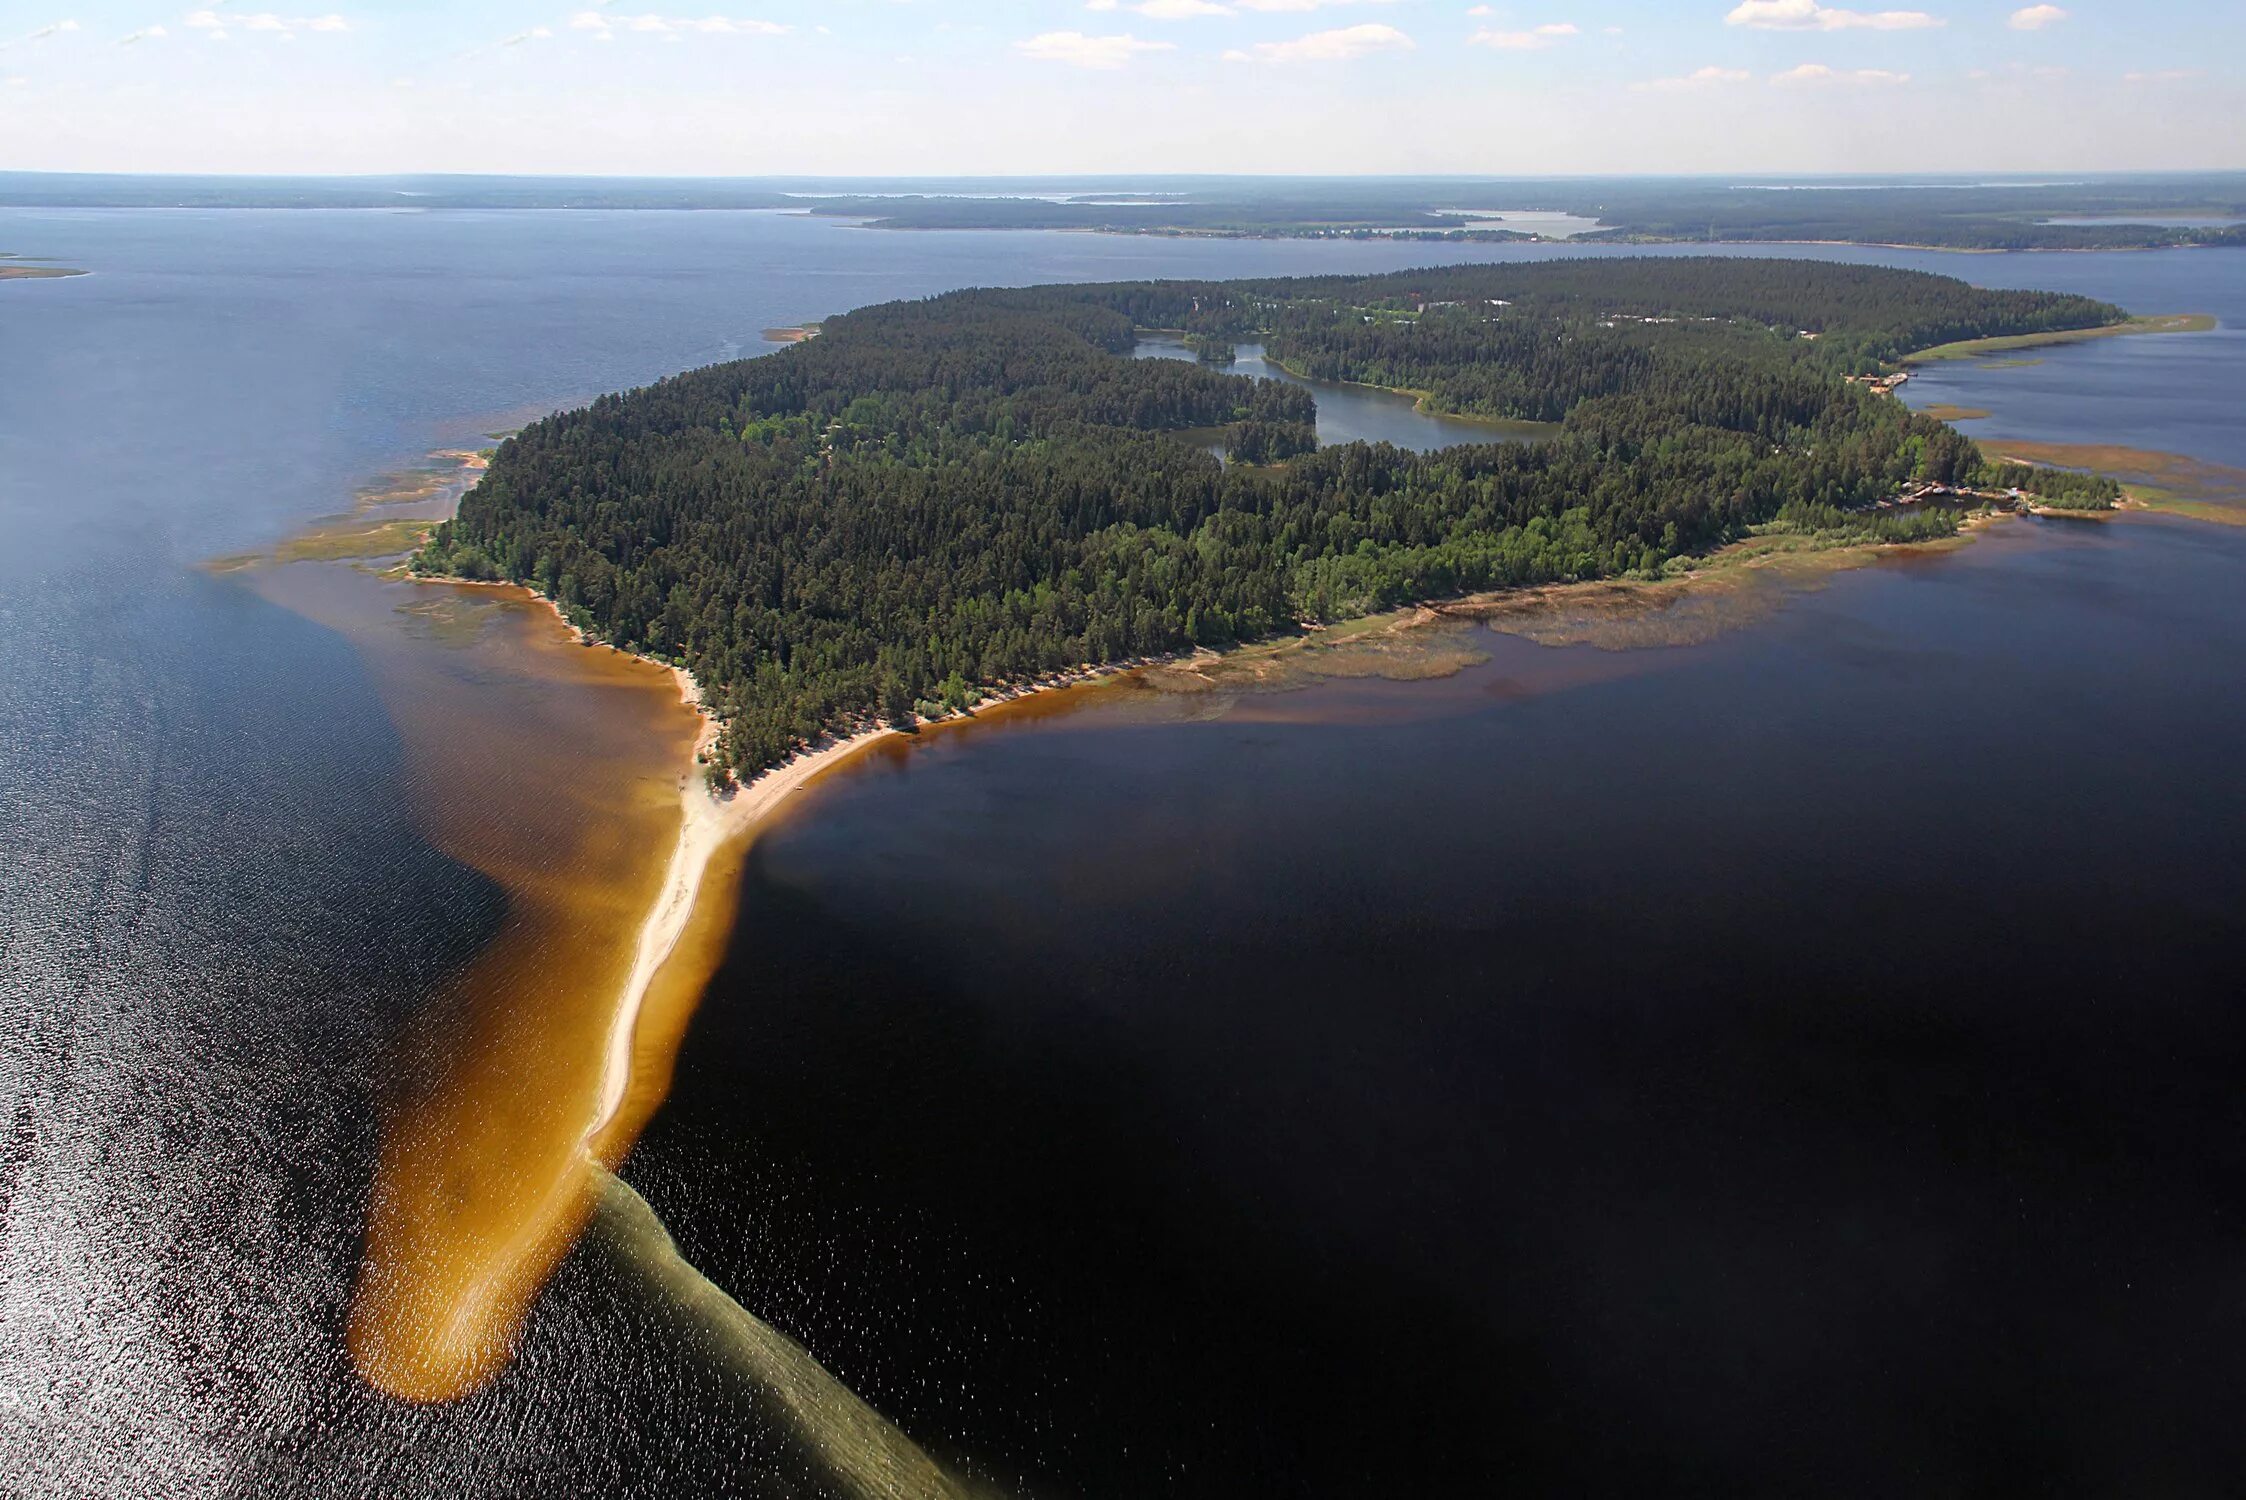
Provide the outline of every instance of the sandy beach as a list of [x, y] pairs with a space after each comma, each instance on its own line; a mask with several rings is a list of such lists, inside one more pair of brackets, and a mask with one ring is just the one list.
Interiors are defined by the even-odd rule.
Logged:
[[[585, 1130], [587, 1146], [606, 1156], [620, 1144], [602, 1139], [617, 1119], [632, 1080], [634, 1050], [640, 1015], [653, 981], [674, 952], [689, 923], [714, 860], [729, 847], [745, 854], [748, 837], [788, 798], [870, 746], [901, 732], [888, 728], [867, 731], [811, 750], [724, 795], [710, 791], [698, 770], [701, 754], [715, 738], [717, 724], [709, 720], [692, 765], [682, 779], [680, 828], [664, 884], [640, 931], [632, 969], [619, 999], [606, 1050], [598, 1111]], [[689, 673], [675, 667], [686, 703], [699, 705], [698, 687]]]
[[[604, 1050], [598, 1107], [584, 1129], [584, 1142], [592, 1159], [612, 1167], [620, 1162], [664, 1091], [685, 1014], [668, 1014], [653, 1028], [642, 1024], [660, 977], [673, 980], [665, 1008], [690, 1014], [707, 974], [664, 976], [688, 929], [699, 926], [719, 934], [731, 927], [723, 913], [699, 912], [705, 890], [726, 863], [744, 860], [755, 833], [794, 796], [878, 744], [907, 734], [886, 725], [826, 740], [725, 793], [712, 791], [701, 769], [723, 726], [705, 713], [699, 684], [687, 670], [671, 665], [684, 704], [703, 716], [703, 730], [680, 780], [679, 829], [664, 881], [640, 928], [631, 969], [620, 992]], [[1081, 665], [1023, 685], [992, 691], [982, 706], [995, 707], [1071, 688], [1154, 664], [1136, 660], [1105, 667]], [[541, 599], [583, 641], [552, 601]], [[698, 955], [702, 970], [714, 965], [713, 954]], [[626, 1110], [627, 1099], [641, 1094], [638, 1107]]]

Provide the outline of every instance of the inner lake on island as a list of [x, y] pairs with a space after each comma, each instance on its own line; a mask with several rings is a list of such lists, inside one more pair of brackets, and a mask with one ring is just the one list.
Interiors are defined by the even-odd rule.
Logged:
[[[881, 744], [818, 783], [749, 852], [725, 957], [686, 1029], [669, 1095], [621, 1168], [691, 1264], [950, 1467], [997, 1496], [2177, 1492], [2246, 1464], [2231, 1394], [2245, 1378], [2245, 1023], [2230, 962], [2245, 940], [2246, 528], [2133, 515], [2002, 520], [1962, 547], [1700, 596], [1436, 625], [1251, 680], [1168, 672], [1079, 688]], [[271, 548], [375, 482], [566, 402], [761, 348], [759, 330], [958, 285], [1312, 272], [1612, 250], [881, 231], [779, 214], [4, 211], [0, 247], [93, 273], [0, 287], [13, 380], [0, 385], [1, 1020], [20, 1040], [0, 1123], [0, 1467], [48, 1495], [108, 1495], [153, 1472], [190, 1494], [752, 1493], [778, 1443], [768, 1409], [648, 1272], [649, 1243], [603, 1226], [580, 1240], [531, 1310], [512, 1363], [465, 1400], [417, 1406], [368, 1391], [342, 1348], [383, 1100], [452, 987], [508, 929], [498, 869], [540, 799], [463, 806], [385, 698], [416, 650], [446, 652], [462, 758], [538, 728], [526, 778], [638, 756], [614, 725], [577, 761], [561, 699], [487, 652], [520, 623], [498, 599], [433, 609], [335, 562], [209, 566]], [[1923, 368], [1906, 398], [1977, 411], [1975, 437], [2129, 448], [2246, 469], [2246, 257], [2223, 251], [2037, 256], [1759, 247], [2220, 316], [2214, 333], [2122, 338]], [[1323, 437], [1412, 437], [1408, 400], [1320, 391]]]

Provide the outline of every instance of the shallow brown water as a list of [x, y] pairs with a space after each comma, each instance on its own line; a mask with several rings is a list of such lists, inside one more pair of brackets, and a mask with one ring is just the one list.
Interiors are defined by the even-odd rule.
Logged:
[[[609, 1036], [641, 926], [665, 877], [680, 822], [679, 784], [700, 725], [668, 671], [607, 649], [580, 646], [552, 612], [521, 590], [389, 581], [343, 565], [298, 563], [258, 572], [259, 592], [345, 634], [361, 651], [405, 744], [415, 814], [433, 845], [490, 877], [509, 898], [504, 925], [450, 992], [436, 1000], [408, 1041], [387, 1109], [349, 1335], [355, 1364], [379, 1388], [420, 1401], [455, 1397], [487, 1380], [505, 1363], [530, 1304], [580, 1229], [593, 1203], [586, 1135], [598, 1114]], [[609, 1165], [621, 1159], [660, 1079], [651, 1074], [621, 1120], [595, 1144]], [[651, 1006], [650, 1036], [661, 1031], [667, 1006]], [[686, 944], [682, 972], [708, 944]]]

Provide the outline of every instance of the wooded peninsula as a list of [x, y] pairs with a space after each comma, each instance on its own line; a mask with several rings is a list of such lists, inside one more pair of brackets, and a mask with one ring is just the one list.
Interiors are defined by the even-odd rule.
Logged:
[[[1859, 542], [1927, 540], [1956, 530], [1956, 508], [1894, 503], [1912, 492], [2018, 490], [2060, 505], [2104, 507], [2119, 493], [2109, 479], [1990, 461], [1955, 428], [1906, 408], [1881, 382], [1914, 350], [2123, 324], [2123, 309], [2069, 294], [1988, 290], [1927, 273], [1789, 260], [1661, 258], [1459, 266], [1374, 276], [1126, 283], [967, 291], [858, 309], [781, 352], [693, 371], [536, 422], [502, 444], [483, 478], [413, 562], [422, 573], [516, 580], [539, 590], [590, 636], [689, 668], [726, 727], [714, 752], [717, 774], [755, 774], [827, 735], [971, 703], [977, 692], [1081, 666], [1259, 639], [1412, 601], [1525, 585], [1660, 573], [1673, 563], [1773, 527]], [[1414, 391], [1440, 411], [1560, 424], [1556, 437], [1416, 453], [1379, 443], [1318, 447], [1310, 391], [1223, 372], [1231, 345], [1250, 340], [1307, 375]], [[1201, 361], [1131, 357], [1145, 328], [1185, 329]]]

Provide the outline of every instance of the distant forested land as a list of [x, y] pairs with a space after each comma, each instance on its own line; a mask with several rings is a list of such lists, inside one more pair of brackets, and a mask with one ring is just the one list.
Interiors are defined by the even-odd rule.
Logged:
[[[2246, 177], [2234, 175], [2010, 186], [1946, 183], [1830, 184], [1786, 188], [1761, 184], [1695, 185], [1640, 185], [1612, 196], [1592, 241], [1848, 242], [1962, 249], [2114, 249], [2198, 246], [2246, 246], [2246, 229], [2220, 221], [2246, 217]], [[2190, 219], [2197, 215], [2206, 223], [2126, 223], [2130, 219]], [[2095, 223], [2051, 223], [2048, 219], [2106, 219]]]
[[[1077, 229], [1149, 234], [1500, 241], [1532, 236], [1471, 215], [1498, 212], [1564, 213], [1581, 221], [1579, 239], [1595, 242], [1836, 241], [1975, 249], [2093, 249], [2246, 244], [2246, 230], [2219, 221], [2246, 218], [2246, 173], [2142, 174], [1990, 181], [1959, 177], [1719, 178], [1578, 178], [1133, 176], [1129, 178], [687, 179], [450, 175], [335, 177], [142, 176], [0, 172], [0, 206], [272, 208], [409, 207], [424, 209], [794, 209], [863, 219], [879, 227], [925, 229]], [[2192, 220], [2178, 225], [2115, 222], [2146, 217]], [[2105, 222], [2060, 225], [2046, 220], [2085, 217]]]
[[[1152, 200], [1080, 195], [1061, 201], [931, 191], [908, 196], [856, 197], [844, 190], [817, 199], [815, 212], [859, 216], [885, 228], [1073, 228], [1135, 233], [1296, 237], [1529, 238], [1521, 230], [1466, 225], [1461, 214], [1490, 211], [1564, 213], [1596, 225], [1574, 236], [1578, 241], [1635, 243], [1832, 241], [1968, 249], [2102, 249], [2177, 246], [2246, 246], [2246, 229], [2218, 221], [2246, 217], [2246, 175], [2203, 174], [2170, 178], [2137, 177], [2009, 184], [1931, 179], [1839, 179], [1800, 183], [1719, 179], [1223, 179]], [[2107, 217], [2111, 219], [2205, 217], [2204, 224], [2046, 223], [2049, 218]]]
[[[2075, 296], [1982, 289], [1924, 273], [1790, 261], [1644, 258], [1445, 268], [1377, 276], [979, 290], [876, 306], [824, 321], [822, 336], [769, 356], [700, 369], [533, 424], [500, 446], [489, 470], [415, 563], [424, 570], [531, 583], [597, 636], [690, 666], [725, 719], [722, 764], [751, 773], [834, 729], [971, 701], [974, 690], [1077, 665], [1253, 639], [1410, 600], [1515, 585], [1644, 573], [1767, 526], [1858, 539], [1913, 540], [1955, 528], [1949, 513], [1876, 508], [1909, 485], [2044, 484], [2046, 472], [1993, 466], [1957, 431], [1849, 379], [1926, 343], [2109, 324], [2122, 310]], [[1250, 335], [1323, 376], [1416, 388], [1459, 412], [1561, 422], [1553, 441], [1463, 446], [1425, 455], [1365, 442], [1317, 449], [1310, 393], [1198, 363], [1129, 357], [1141, 327], [1184, 328], [1209, 350]], [[2050, 474], [2051, 488], [2090, 501], [2104, 481]], [[1199, 445], [1214, 427], [1244, 464], [1223, 465]]]

